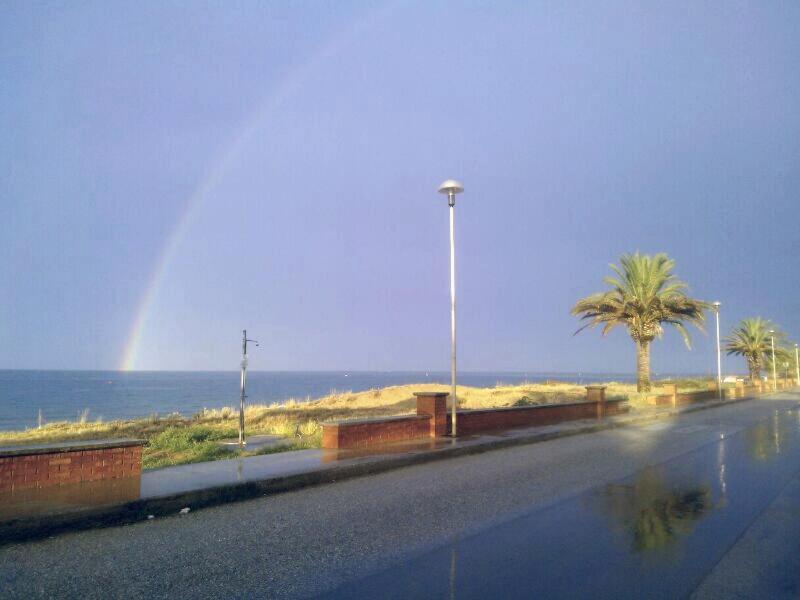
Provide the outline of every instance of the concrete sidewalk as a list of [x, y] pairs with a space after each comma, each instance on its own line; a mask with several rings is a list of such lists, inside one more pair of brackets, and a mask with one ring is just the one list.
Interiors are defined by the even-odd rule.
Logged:
[[363, 450], [305, 450], [163, 468], [144, 472], [140, 478], [82, 483], [22, 492], [0, 500], [0, 544], [49, 536], [59, 532], [101, 526], [119, 525], [205, 507], [263, 496], [448, 458], [638, 424], [669, 418], [676, 415], [728, 405], [754, 399], [744, 398], [735, 400], [711, 401], [689, 407], [660, 409], [648, 413], [611, 417], [599, 422], [595, 420], [573, 421], [555, 425], [513, 429], [454, 439], [430, 439], [399, 443]]

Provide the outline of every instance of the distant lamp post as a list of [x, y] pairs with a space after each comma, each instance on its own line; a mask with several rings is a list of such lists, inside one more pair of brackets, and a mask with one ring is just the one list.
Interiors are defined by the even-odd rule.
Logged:
[[776, 367], [775, 350], [774, 337], [775, 331], [771, 330], [769, 331], [771, 338], [771, 348], [772, 360], [773, 382], [773, 391], [777, 391], [777, 374]]
[[456, 307], [455, 284], [455, 253], [454, 230], [454, 211], [456, 194], [462, 193], [464, 189], [462, 184], [455, 180], [450, 179], [443, 182], [438, 189], [438, 193], [447, 194], [449, 209], [450, 255], [450, 286], [451, 308], [451, 385], [452, 407], [451, 421], [452, 429], [452, 438], [456, 437], [457, 386], [456, 365], [456, 319], [455, 315]]
[[716, 320], [716, 342], [717, 364], [717, 385], [718, 395], [721, 400], [722, 397], [722, 382], [721, 359], [720, 330], [720, 311], [721, 303], [716, 300], [713, 304]]
[[241, 387], [239, 421], [239, 447], [242, 448], [246, 445], [244, 428], [245, 424], [245, 419], [244, 414], [245, 410], [246, 388], [246, 375], [248, 363], [247, 352], [247, 343], [251, 342], [258, 346], [258, 342], [247, 338], [246, 330], [243, 330], [242, 345], [241, 378]]
[[796, 374], [795, 385], [800, 385], [800, 356], [797, 342], [795, 343], [796, 365]]

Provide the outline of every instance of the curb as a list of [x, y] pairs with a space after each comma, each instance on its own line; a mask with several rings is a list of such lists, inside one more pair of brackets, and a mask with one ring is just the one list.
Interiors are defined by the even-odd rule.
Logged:
[[130, 524], [146, 520], [150, 517], [174, 516], [186, 506], [193, 510], [297, 490], [312, 486], [382, 473], [410, 466], [569, 437], [662, 420], [685, 414], [753, 400], [759, 397], [748, 397], [731, 400], [715, 400], [699, 405], [667, 410], [656, 414], [630, 418], [611, 417], [608, 421], [573, 428], [568, 430], [544, 432], [511, 438], [490, 440], [483, 443], [420, 452], [355, 464], [328, 467], [320, 470], [257, 481], [252, 481], [203, 489], [157, 498], [144, 499], [114, 506], [94, 508], [57, 515], [21, 518], [0, 523], [0, 547], [9, 543], [40, 539], [64, 532]]

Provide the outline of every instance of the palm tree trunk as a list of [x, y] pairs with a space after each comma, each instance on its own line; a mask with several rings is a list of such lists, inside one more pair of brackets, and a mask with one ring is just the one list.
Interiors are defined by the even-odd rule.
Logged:
[[760, 373], [761, 369], [758, 361], [752, 358], [748, 357], [748, 365], [750, 376], [751, 382], [754, 382], [760, 380]]
[[637, 392], [648, 392], [651, 390], [650, 373], [650, 342], [638, 340], [637, 343]]

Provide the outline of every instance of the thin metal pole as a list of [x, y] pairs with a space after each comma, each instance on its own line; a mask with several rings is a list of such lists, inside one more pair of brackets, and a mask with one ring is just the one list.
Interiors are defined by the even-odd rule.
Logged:
[[775, 353], [774, 338], [774, 334], [771, 338], [772, 363], [773, 377], [773, 391], [777, 391], [777, 381], [776, 368]]
[[457, 422], [457, 386], [456, 363], [456, 307], [455, 284], [455, 252], [454, 229], [454, 217], [455, 195], [454, 191], [448, 194], [450, 235], [450, 285], [451, 307], [451, 386], [452, 408], [451, 422], [452, 426], [452, 437], [455, 438], [457, 434], [456, 426]]
[[717, 367], [717, 379], [718, 397], [722, 400], [722, 383], [721, 360], [720, 331], [719, 308], [717, 306], [716, 315], [716, 323]]
[[247, 343], [246, 330], [243, 330], [242, 352], [241, 375], [241, 391], [240, 400], [239, 423], [239, 446], [242, 447], [245, 445], [244, 416], [246, 392], [246, 380], [247, 358]]
[[795, 386], [800, 385], [800, 356], [798, 352], [798, 346], [799, 345], [795, 344], [796, 358], [796, 377]]

